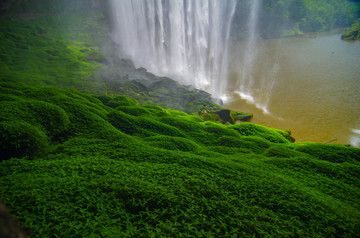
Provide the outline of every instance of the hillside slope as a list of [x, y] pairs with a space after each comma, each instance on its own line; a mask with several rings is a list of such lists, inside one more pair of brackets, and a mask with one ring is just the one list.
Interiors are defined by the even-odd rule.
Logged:
[[14, 83], [1, 81], [0, 142], [1, 157], [0, 176], [0, 196], [15, 217], [19, 219], [23, 226], [33, 231], [33, 237], [160, 237], [200, 237], [204, 236], [225, 237], [261, 236], [354, 237], [358, 234], [360, 221], [359, 201], [360, 193], [360, 150], [346, 146], [308, 143], [289, 143], [286, 132], [248, 123], [227, 126], [203, 121], [198, 117], [174, 110], [153, 106], [141, 106], [135, 100], [122, 96], [113, 97], [85, 94], [72, 90], [47, 87], [27, 87]]

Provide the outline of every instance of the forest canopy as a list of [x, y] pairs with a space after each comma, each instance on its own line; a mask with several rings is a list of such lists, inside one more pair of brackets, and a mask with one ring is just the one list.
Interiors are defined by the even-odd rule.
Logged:
[[[311, 32], [324, 31], [339, 27], [349, 27], [359, 16], [360, 9], [359, 5], [359, 1], [333, 0], [290, 0], [286, 1], [282, 0], [263, 0], [259, 9], [258, 30], [259, 36], [263, 38], [269, 38], [290, 35], [302, 34], [304, 32]], [[237, 9], [234, 17], [233, 30], [234, 36], [241, 38], [246, 37], [247, 28], [246, 21], [250, 11], [252, 1], [238, 0]]]

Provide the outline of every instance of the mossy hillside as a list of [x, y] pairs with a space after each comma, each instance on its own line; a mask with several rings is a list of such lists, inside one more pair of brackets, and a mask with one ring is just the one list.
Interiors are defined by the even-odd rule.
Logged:
[[33, 18], [24, 19], [16, 15], [0, 19], [0, 78], [4, 80], [11, 80], [29, 85], [53, 85], [64, 88], [76, 88], [82, 91], [100, 94], [117, 95], [126, 95], [136, 99], [142, 104], [151, 105], [160, 105], [192, 113], [208, 110], [221, 109], [218, 105], [214, 104], [210, 94], [180, 84], [169, 78], [158, 77], [141, 68], [137, 69], [131, 61], [119, 58], [115, 53], [116, 47], [109, 37], [109, 21], [105, 14], [99, 10], [99, 12], [70, 11], [53, 14], [39, 15], [32, 12]]
[[11, 79], [32, 85], [54, 85], [66, 87], [76, 87], [80, 88], [87, 84], [91, 87], [94, 69], [101, 65], [95, 57], [95, 55], [101, 55], [95, 47], [86, 46], [85, 42], [70, 40], [64, 38], [63, 27], [59, 25], [62, 18], [54, 16], [50, 16], [26, 21], [0, 19], [0, 47], [1, 51], [0, 60], [1, 78], [7, 80]]
[[1, 95], [0, 140], [2, 159], [0, 167], [0, 196], [15, 217], [20, 219], [22, 226], [33, 231], [32, 237], [127, 237], [152, 237], [156, 236], [177, 237], [240, 237], [257, 236], [286, 237], [290, 236], [309, 237], [353, 237], [357, 235], [360, 218], [360, 176], [359, 149], [338, 145], [327, 145], [312, 143], [291, 143], [286, 132], [249, 123], [228, 126], [203, 120], [179, 111], [153, 106], [142, 106], [132, 99], [122, 96], [115, 97], [86, 94], [73, 90], [48, 87], [28, 87], [20, 84], [1, 82]]

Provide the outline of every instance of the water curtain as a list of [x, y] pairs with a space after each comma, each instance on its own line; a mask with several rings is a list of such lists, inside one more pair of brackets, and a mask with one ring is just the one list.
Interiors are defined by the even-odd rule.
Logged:
[[137, 67], [144, 67], [155, 74], [169, 76], [184, 84], [188, 84], [211, 93], [216, 97], [220, 98], [225, 95], [227, 87], [228, 69], [228, 55], [229, 39], [232, 19], [236, 8], [236, 0], [136, 0], [110, 0], [114, 22], [114, 30], [113, 35], [116, 42], [120, 45], [121, 53], [125, 56], [131, 58]]

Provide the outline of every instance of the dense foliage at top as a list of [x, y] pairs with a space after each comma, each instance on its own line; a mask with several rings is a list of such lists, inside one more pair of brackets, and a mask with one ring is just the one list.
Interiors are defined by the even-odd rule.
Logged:
[[[343, 0], [262, 0], [259, 12], [258, 33], [260, 37], [267, 38], [302, 34], [306, 32], [314, 32], [330, 30], [336, 27], [349, 27], [360, 15], [360, 6], [358, 2]], [[242, 38], [246, 36], [248, 30], [247, 27], [247, 19], [249, 16], [250, 6], [253, 1], [239, 0], [235, 14], [234, 24], [234, 36]]]
[[[106, 19], [106, 15], [96, 12], [63, 12], [66, 6], [60, 2], [38, 0], [36, 8], [31, 8], [33, 1], [12, 1], [13, 5], [21, 2], [22, 12], [36, 9], [37, 14], [18, 14], [19, 9], [6, 8], [9, 16], [0, 20], [0, 198], [33, 237], [356, 237], [360, 231], [360, 150], [349, 146], [309, 143], [294, 143], [289, 131], [283, 131], [249, 123], [224, 125], [204, 120], [198, 116], [175, 110], [146, 103], [146, 94], [140, 95], [140, 89], [151, 89], [144, 79], [152, 76], [142, 70], [135, 70], [128, 61], [105, 57], [100, 51], [106, 52], [102, 45], [105, 28], [99, 27]], [[155, 78], [156, 86], [174, 84], [166, 78]], [[116, 78], [145, 77], [138, 80], [124, 80], [125, 84], [117, 84]], [[134, 95], [139, 101], [121, 94], [122, 92]], [[90, 9], [100, 1], [88, 1]], [[132, 90], [128, 92], [124, 89], [127, 82]], [[118, 63], [118, 68], [111, 66]]]
[[359, 19], [350, 27], [352, 28], [347, 28], [342, 36], [342, 39], [347, 40], [360, 40], [360, 19]]

